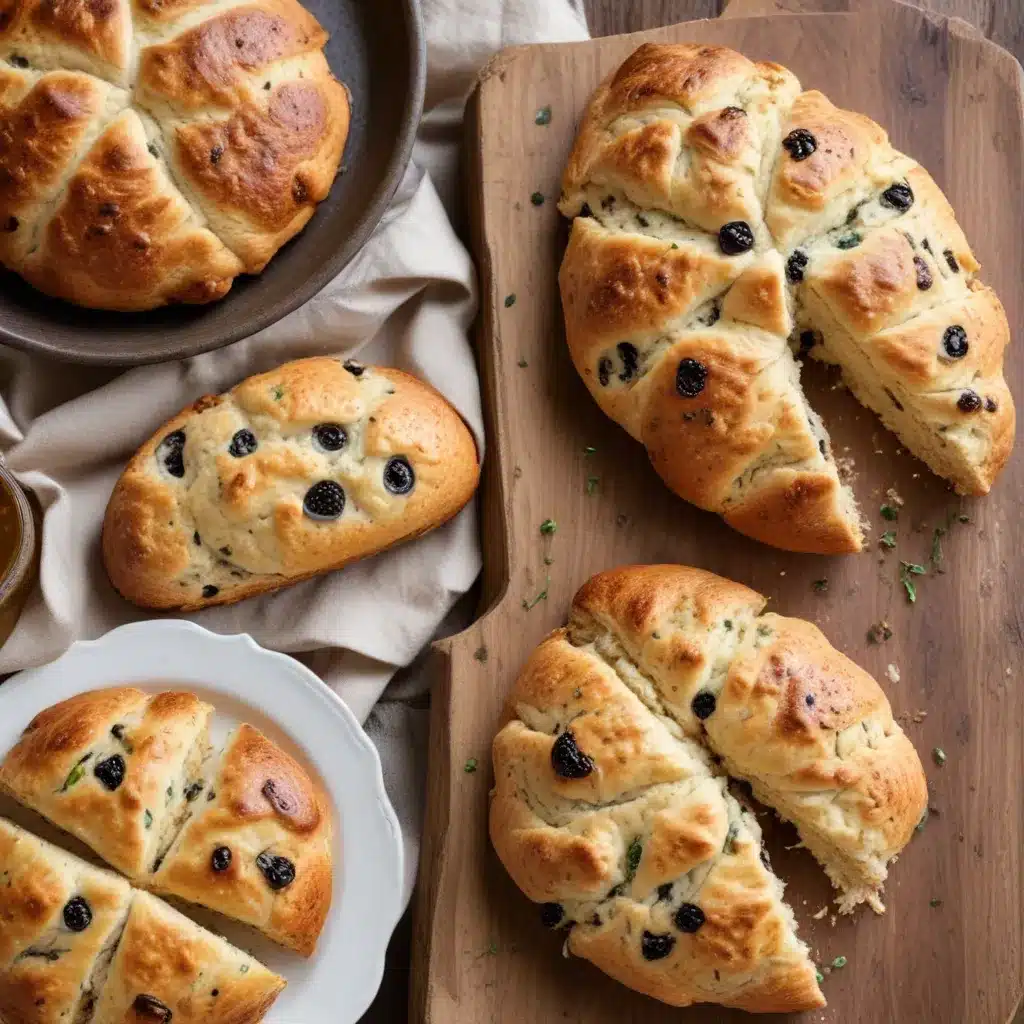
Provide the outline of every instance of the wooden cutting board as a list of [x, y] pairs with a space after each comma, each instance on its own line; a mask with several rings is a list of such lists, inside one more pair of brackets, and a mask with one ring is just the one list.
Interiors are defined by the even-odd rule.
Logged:
[[[751, 542], [669, 492], [648, 465], [643, 449], [599, 412], [571, 365], [564, 342], [556, 276], [567, 233], [554, 205], [577, 119], [595, 85], [644, 40], [707, 41], [782, 63], [841, 105], [865, 112], [887, 127], [896, 146], [919, 158], [946, 191], [1016, 330], [1024, 316], [1024, 141], [1020, 68], [1012, 57], [964, 25], [894, 3], [839, 0], [844, 13], [724, 18], [578, 44], [546, 45], [505, 51], [486, 68], [469, 108], [472, 198], [483, 299], [479, 357], [489, 415], [484, 504], [485, 614], [471, 629], [443, 645], [432, 723], [429, 803], [416, 922], [412, 1020], [440, 1024], [732, 1022], [750, 1018], [712, 1006], [681, 1012], [621, 988], [584, 961], [561, 958], [561, 936], [543, 931], [536, 910], [509, 880], [486, 838], [490, 743], [515, 674], [535, 645], [564, 619], [574, 590], [597, 570], [625, 563], [659, 561], [697, 564], [767, 593], [776, 611], [817, 621], [835, 645], [879, 677], [926, 767], [934, 813], [891, 871], [884, 917], [865, 911], [837, 921], [813, 916], [830, 901], [830, 885], [789, 828], [761, 815], [773, 861], [819, 965], [847, 958], [822, 984], [830, 1006], [803, 1019], [851, 1024], [1006, 1024], [1020, 1000], [1024, 973], [1024, 657], [1024, 531], [1021, 518], [1024, 472], [1019, 453], [987, 499], [961, 502], [816, 365], [803, 372], [812, 403], [823, 414], [838, 452], [856, 458], [856, 490], [878, 536], [891, 527], [899, 534], [896, 550], [835, 559], [788, 554]], [[910, 605], [898, 580], [900, 559], [930, 565], [936, 528], [943, 557], [918, 583], [918, 603]], [[1011, 348], [1007, 375], [1018, 401], [1024, 401], [1024, 351]], [[896, 524], [878, 514], [891, 487], [903, 501]], [[895, 633], [883, 644], [868, 643], [868, 628], [885, 618]], [[538, 531], [548, 517], [559, 525], [552, 537]], [[550, 124], [536, 124], [536, 113], [549, 106]], [[933, 747], [945, 751], [944, 767], [933, 760]], [[775, 0], [744, 0], [765, 9]]]

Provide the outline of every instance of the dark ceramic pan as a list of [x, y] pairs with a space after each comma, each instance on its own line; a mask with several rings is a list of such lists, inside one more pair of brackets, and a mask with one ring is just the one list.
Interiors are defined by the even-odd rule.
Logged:
[[128, 365], [179, 359], [224, 346], [271, 325], [317, 293], [352, 259], [383, 215], [408, 163], [422, 109], [425, 75], [425, 49], [418, 0], [302, 0], [331, 34], [325, 54], [335, 75], [347, 84], [352, 96], [352, 120], [343, 162], [344, 170], [304, 231], [280, 250], [260, 276], [238, 278], [229, 294], [219, 302], [199, 307], [177, 306], [140, 314], [91, 311], [55, 300], [32, 289], [13, 273], [0, 273], [0, 342], [78, 363]]

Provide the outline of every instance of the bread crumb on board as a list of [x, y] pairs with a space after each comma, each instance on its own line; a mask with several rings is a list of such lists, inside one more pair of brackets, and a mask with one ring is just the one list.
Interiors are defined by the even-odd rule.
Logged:
[[894, 685], [900, 681], [900, 673], [898, 669], [894, 664], [890, 663], [887, 667], [886, 672], [887, 677]]

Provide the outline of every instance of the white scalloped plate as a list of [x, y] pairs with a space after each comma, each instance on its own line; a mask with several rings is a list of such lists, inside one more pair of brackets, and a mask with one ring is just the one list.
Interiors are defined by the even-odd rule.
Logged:
[[[377, 751], [346, 706], [316, 676], [293, 658], [261, 648], [247, 635], [220, 636], [184, 620], [155, 620], [121, 626], [95, 641], [77, 643], [50, 665], [24, 671], [0, 686], [0, 757], [5, 756], [32, 717], [45, 708], [87, 690], [131, 683], [148, 692], [177, 688], [192, 690], [215, 706], [214, 739], [219, 744], [236, 722], [249, 721], [287, 748], [320, 782], [333, 803], [335, 819], [334, 902], [315, 956], [308, 960], [275, 946], [248, 929], [206, 912], [188, 908], [189, 915], [245, 949], [288, 980], [288, 987], [265, 1019], [266, 1024], [354, 1024], [368, 1008], [380, 986], [388, 942], [402, 912], [403, 850], [399, 825], [386, 793]], [[77, 843], [4, 804], [1, 811], [78, 854], [85, 851]]]

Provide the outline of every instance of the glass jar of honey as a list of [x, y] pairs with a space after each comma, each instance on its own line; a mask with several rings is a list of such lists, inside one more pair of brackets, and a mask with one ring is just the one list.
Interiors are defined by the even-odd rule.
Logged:
[[0, 647], [13, 631], [36, 576], [38, 565], [36, 554], [36, 529], [31, 506], [25, 493], [6, 468], [0, 455]]

